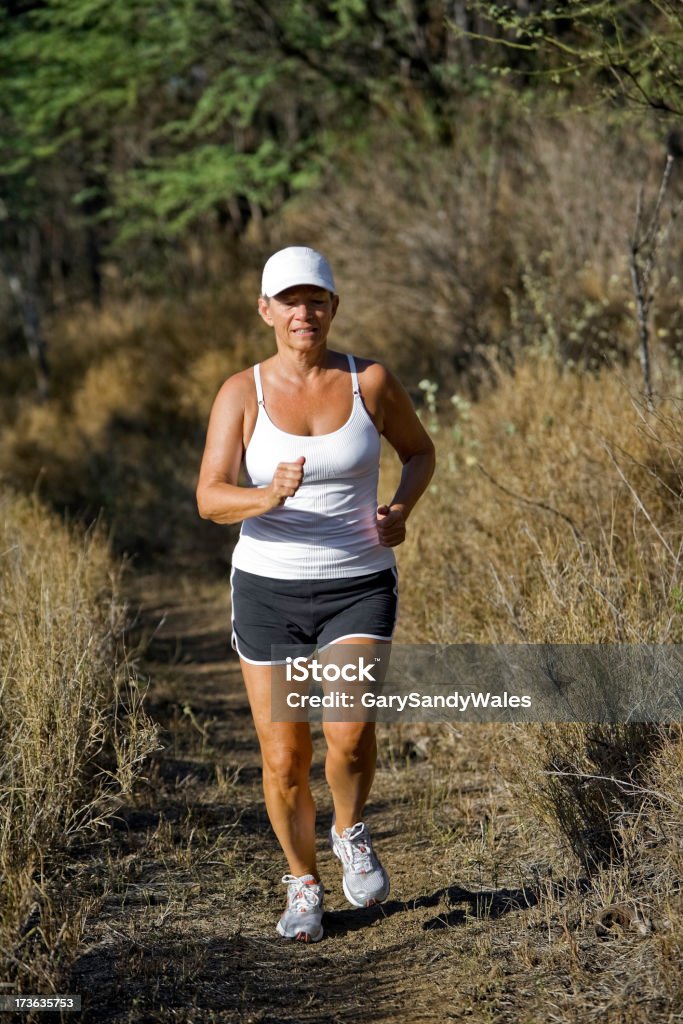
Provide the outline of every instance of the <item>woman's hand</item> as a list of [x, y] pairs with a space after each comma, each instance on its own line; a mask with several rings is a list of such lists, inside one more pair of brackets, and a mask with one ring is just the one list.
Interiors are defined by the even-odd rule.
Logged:
[[406, 528], [404, 514], [402, 508], [383, 505], [377, 508], [377, 527], [380, 545], [387, 547], [394, 547], [404, 542], [406, 535]]
[[270, 485], [265, 489], [272, 499], [272, 507], [277, 507], [283, 505], [286, 499], [295, 495], [303, 480], [304, 472], [305, 457], [301, 456], [293, 462], [280, 462], [277, 467]]

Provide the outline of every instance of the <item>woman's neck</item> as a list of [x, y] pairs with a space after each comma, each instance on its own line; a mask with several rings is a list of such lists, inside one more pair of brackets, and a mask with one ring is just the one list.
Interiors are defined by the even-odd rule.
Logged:
[[336, 353], [332, 352], [324, 344], [305, 351], [299, 351], [279, 346], [275, 356], [273, 365], [284, 378], [295, 380], [315, 376], [323, 370], [327, 369], [336, 364]]

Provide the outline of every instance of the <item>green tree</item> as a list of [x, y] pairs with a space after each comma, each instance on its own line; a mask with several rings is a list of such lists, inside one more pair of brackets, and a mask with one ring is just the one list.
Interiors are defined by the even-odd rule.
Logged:
[[115, 0], [11, 0], [0, 12], [0, 160], [2, 268], [16, 301], [42, 393], [47, 388], [47, 363], [40, 324], [42, 306], [57, 293], [81, 289], [100, 300], [102, 251], [115, 247], [124, 262], [183, 236], [202, 220], [240, 232], [251, 215], [272, 209], [317, 178], [349, 137], [361, 137], [374, 110], [385, 116], [415, 115], [417, 97], [423, 111], [442, 111], [448, 94], [438, 67], [443, 38], [429, 28], [444, 22], [420, 2], [404, 13], [386, 2], [285, 0]]
[[311, 182], [349, 134], [362, 132], [373, 109], [395, 117], [418, 96], [424, 108], [442, 114], [451, 93], [444, 71], [446, 60], [443, 11], [434, 16], [428, 4], [415, 4], [407, 11], [392, 4], [358, 0], [271, 2], [252, 0], [183, 0], [169, 4], [154, 0], [50, 0], [4, 18], [0, 54], [6, 86], [0, 108], [3, 131], [0, 166], [23, 207], [44, 206], [45, 194], [35, 187], [57, 177], [64, 183], [64, 194], [88, 220], [105, 214], [116, 222], [120, 240], [152, 232], [168, 238], [208, 212], [220, 212], [233, 222], [255, 205], [267, 208]]

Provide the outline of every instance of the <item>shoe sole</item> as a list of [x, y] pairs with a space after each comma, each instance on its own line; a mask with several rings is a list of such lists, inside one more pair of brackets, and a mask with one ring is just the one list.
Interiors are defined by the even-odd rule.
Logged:
[[291, 941], [297, 941], [307, 943], [312, 943], [320, 941], [323, 937], [324, 933], [323, 927], [321, 925], [319, 932], [314, 935], [304, 931], [297, 932], [296, 935], [287, 935], [278, 921], [278, 923], [275, 928], [280, 936]]

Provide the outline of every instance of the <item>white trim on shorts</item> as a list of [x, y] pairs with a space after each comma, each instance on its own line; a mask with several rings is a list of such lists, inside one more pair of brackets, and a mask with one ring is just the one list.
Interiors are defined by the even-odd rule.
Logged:
[[318, 648], [319, 653], [333, 645], [338, 643], [343, 640], [349, 639], [353, 637], [373, 639], [388, 642], [392, 641], [393, 634], [389, 637], [363, 633], [356, 632], [338, 637], [337, 637]]
[[283, 660], [269, 661], [256, 661], [246, 657], [239, 650], [235, 641], [232, 644], [233, 649], [237, 652], [240, 659], [241, 660], [249, 664], [259, 666], [268, 666], [283, 665], [287, 662]]

